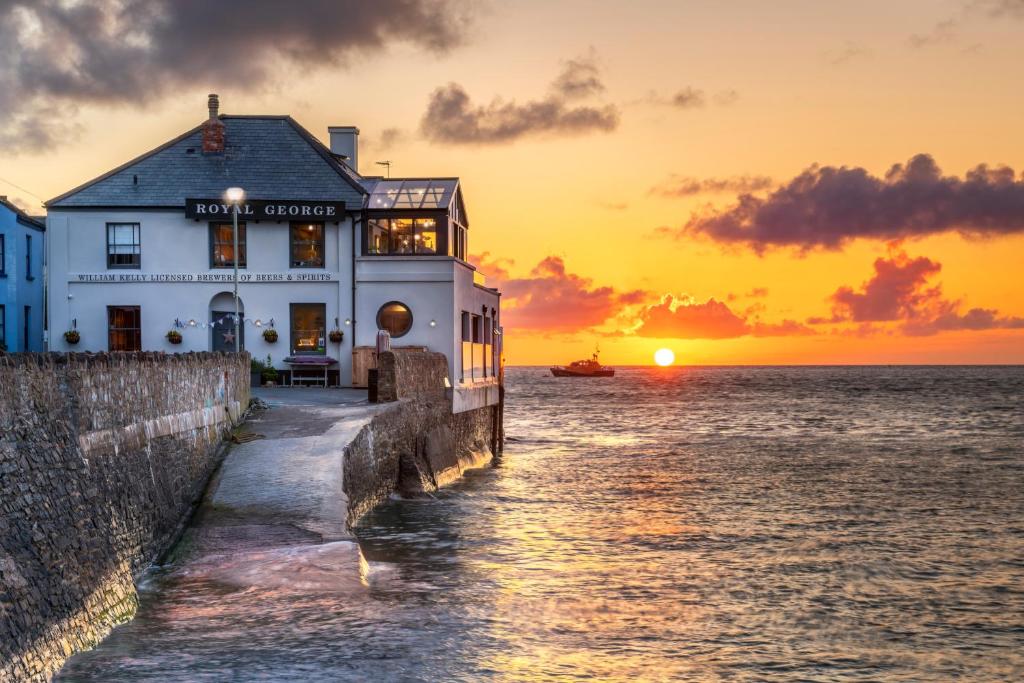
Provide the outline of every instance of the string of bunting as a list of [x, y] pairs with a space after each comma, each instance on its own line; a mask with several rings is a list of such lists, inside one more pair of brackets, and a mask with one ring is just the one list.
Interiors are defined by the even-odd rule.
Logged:
[[[196, 327], [204, 329], [213, 328], [230, 324], [234, 326], [235, 314], [227, 314], [219, 318], [207, 322], [200, 322], [193, 318], [183, 322], [180, 318], [175, 318], [173, 324], [173, 328], [178, 329], [182, 329], [190, 327]], [[266, 326], [273, 328], [275, 324], [273, 317], [265, 323], [260, 319], [253, 320], [243, 317], [243, 322], [258, 328]]]

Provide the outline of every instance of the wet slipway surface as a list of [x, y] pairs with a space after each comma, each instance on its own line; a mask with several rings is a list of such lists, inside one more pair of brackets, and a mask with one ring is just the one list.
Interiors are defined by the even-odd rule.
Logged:
[[[249, 525], [200, 519], [196, 529], [221, 527], [146, 579], [138, 619], [117, 629], [98, 649], [74, 657], [61, 673], [64, 681], [308, 681], [655, 680], [1021, 680], [1024, 676], [1024, 384], [1023, 368], [700, 368], [622, 371], [612, 380], [554, 379], [542, 369], [510, 370], [506, 453], [494, 468], [476, 471], [432, 499], [387, 502], [360, 522], [357, 544], [331, 537], [337, 521], [326, 499], [290, 502], [283, 490], [273, 500], [291, 512]], [[315, 474], [317, 445], [309, 442], [299, 468]], [[282, 475], [282, 488], [302, 497], [300, 482]], [[306, 524], [280, 523], [289, 515], [306, 519]]]

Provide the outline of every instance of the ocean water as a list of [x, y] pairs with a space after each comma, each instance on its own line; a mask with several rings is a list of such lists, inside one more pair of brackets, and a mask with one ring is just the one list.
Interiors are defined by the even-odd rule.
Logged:
[[1024, 367], [711, 368], [623, 369], [614, 379], [555, 379], [542, 368], [510, 368], [504, 457], [430, 499], [389, 501], [360, 522], [356, 554], [348, 543], [281, 548], [213, 567], [167, 567], [147, 584], [139, 617], [92, 651], [71, 660], [61, 681], [520, 681], [801, 680], [1023, 680], [1024, 671]]

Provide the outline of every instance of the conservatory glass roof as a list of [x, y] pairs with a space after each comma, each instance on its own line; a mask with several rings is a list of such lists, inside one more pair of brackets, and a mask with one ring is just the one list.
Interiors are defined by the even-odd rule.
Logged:
[[445, 179], [391, 179], [378, 181], [372, 190], [367, 209], [446, 209], [451, 203], [458, 181], [455, 177]]

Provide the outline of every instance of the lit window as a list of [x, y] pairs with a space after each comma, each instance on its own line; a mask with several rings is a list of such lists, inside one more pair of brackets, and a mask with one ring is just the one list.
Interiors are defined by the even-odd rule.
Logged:
[[326, 310], [326, 304], [290, 304], [291, 342], [291, 351], [293, 355], [325, 354], [326, 350], [325, 341], [326, 332], [325, 328]]
[[323, 268], [325, 248], [324, 243], [324, 223], [318, 223], [308, 224], [292, 223], [290, 228], [291, 238], [291, 268]]
[[[210, 223], [211, 268], [234, 268], [234, 240], [232, 223]], [[238, 225], [238, 249], [239, 255], [238, 268], [246, 268], [246, 224], [241, 222]]]
[[414, 239], [415, 253], [420, 254], [437, 254], [437, 238], [436, 219], [415, 219], [415, 234]]
[[413, 219], [400, 218], [391, 220], [391, 246], [390, 253], [395, 254], [410, 254], [414, 253], [413, 240]]
[[140, 224], [136, 223], [107, 223], [107, 268], [141, 268]]
[[386, 304], [379, 309], [377, 316], [377, 323], [378, 329], [387, 330], [393, 338], [404, 336], [411, 328], [413, 320], [411, 311], [405, 304], [395, 301]]

